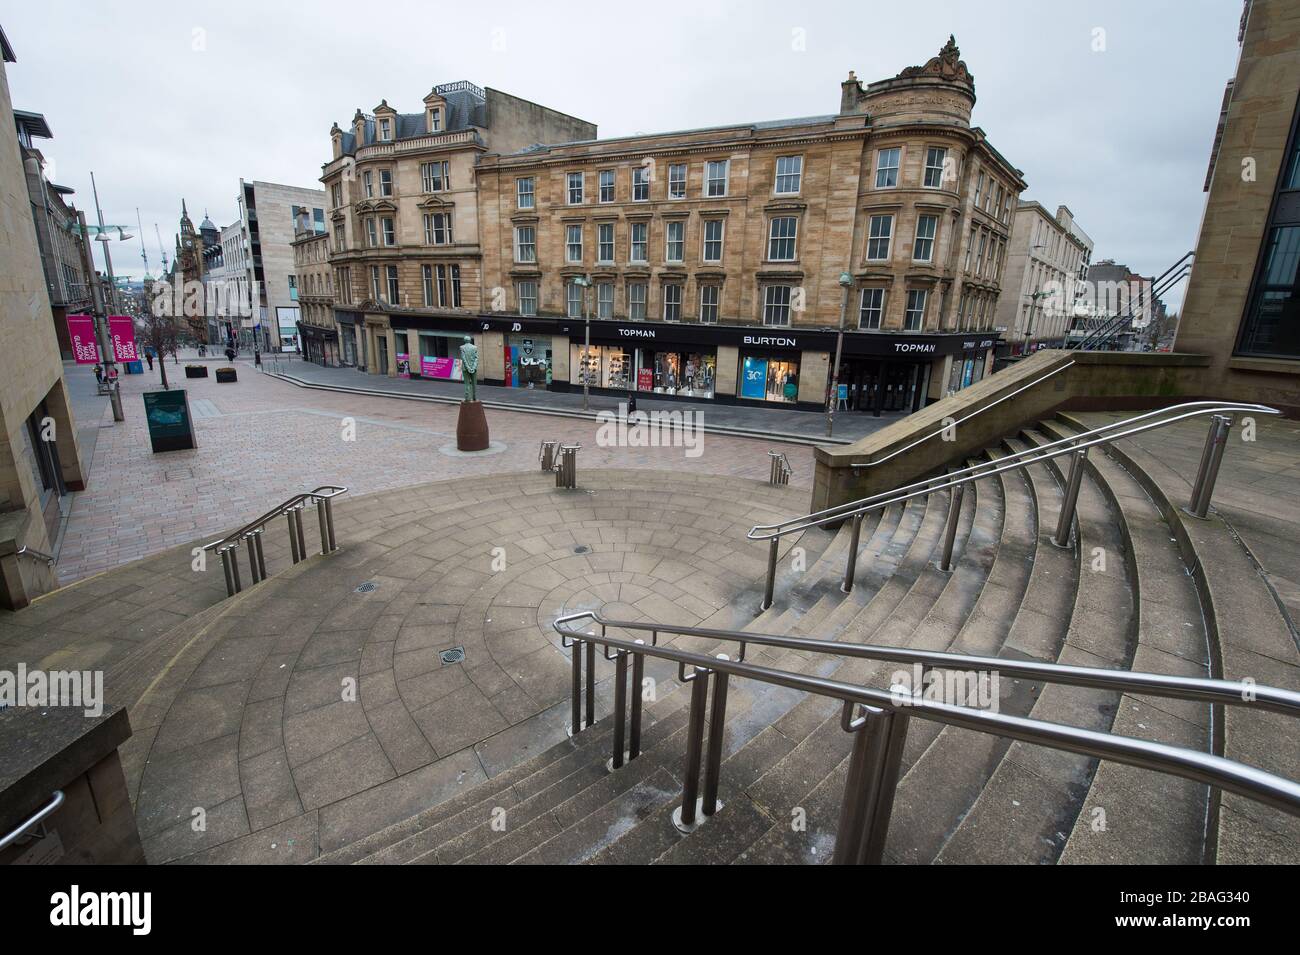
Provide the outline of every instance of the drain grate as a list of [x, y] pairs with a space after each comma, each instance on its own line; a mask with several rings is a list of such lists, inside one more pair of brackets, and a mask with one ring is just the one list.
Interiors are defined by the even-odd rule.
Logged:
[[439, 652], [442, 665], [454, 664], [463, 662], [465, 658], [465, 651], [462, 645]]
[[373, 581], [366, 581], [359, 585], [355, 590], [356, 593], [367, 594], [372, 593], [377, 590], [377, 583]]
[[591, 548], [587, 545], [578, 545], [574, 547], [574, 554], [584, 554], [590, 552]]

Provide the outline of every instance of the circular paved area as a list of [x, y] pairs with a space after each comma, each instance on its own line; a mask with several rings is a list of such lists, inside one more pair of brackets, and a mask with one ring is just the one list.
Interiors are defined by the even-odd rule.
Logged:
[[[137, 817], [151, 862], [202, 854], [195, 858], [301, 861], [388, 825], [538, 753], [564, 738], [571, 675], [569, 660], [550, 624], [561, 613], [601, 607], [611, 617], [726, 626], [738, 620], [735, 602], [756, 603], [767, 548], [744, 539], [749, 526], [803, 511], [807, 492], [745, 480], [653, 471], [586, 471], [577, 491], [558, 491], [549, 475], [530, 473], [463, 479], [340, 501], [336, 508], [340, 553], [298, 564], [222, 606], [166, 668], [166, 677], [131, 710], [136, 735], [124, 752], [129, 776], [139, 778]], [[462, 649], [463, 661], [445, 663], [442, 653]], [[205, 827], [195, 832], [196, 810], [201, 810]]]

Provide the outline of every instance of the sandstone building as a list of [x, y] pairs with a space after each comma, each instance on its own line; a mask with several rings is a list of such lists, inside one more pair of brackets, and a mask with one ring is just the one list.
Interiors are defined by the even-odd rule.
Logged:
[[1024, 201], [1017, 206], [1004, 279], [1004, 294], [999, 298], [994, 324], [1003, 330], [1004, 347], [1008, 355], [1018, 355], [1046, 347], [1062, 347], [1066, 342], [1072, 323], [1076, 304], [1087, 298], [1087, 276], [1093, 242], [1076, 222], [1068, 206], [1058, 206], [1054, 215], [1038, 202]]
[[[796, 119], [600, 140], [593, 126], [543, 109], [504, 111], [463, 84], [434, 88], [423, 115], [399, 115], [383, 102], [373, 116], [355, 115], [351, 132], [332, 130], [334, 156], [321, 177], [330, 195], [337, 315], [346, 353], [353, 328], [358, 363], [380, 373], [396, 374], [393, 355], [410, 355], [412, 373], [456, 371], [437, 361], [466, 332], [479, 340], [483, 381], [564, 390], [586, 384], [600, 391], [822, 407], [826, 403], [842, 305], [846, 316], [839, 407], [873, 412], [910, 410], [981, 377], [991, 365], [994, 319], [1013, 216], [1025, 181], [970, 122], [975, 82], [951, 39], [928, 63], [866, 86], [852, 75], [841, 86], [839, 112]], [[586, 315], [591, 315], [590, 349], [583, 348]]]
[[300, 215], [293, 247], [294, 263], [294, 284], [300, 311], [299, 329], [304, 359], [326, 366], [338, 366], [341, 362], [338, 334], [333, 312], [333, 271], [329, 263], [329, 233], [316, 231], [305, 210]]

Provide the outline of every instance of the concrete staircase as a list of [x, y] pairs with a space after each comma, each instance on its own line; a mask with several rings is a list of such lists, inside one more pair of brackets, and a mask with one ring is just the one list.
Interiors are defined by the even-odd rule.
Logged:
[[[1194, 676], [1244, 677], [1300, 689], [1295, 634], [1244, 546], [1217, 517], [1198, 522], [1178, 511], [1187, 484], [1130, 441], [1090, 454], [1069, 547], [1052, 544], [1064, 476], [1053, 461], [979, 481], [963, 498], [952, 571], [939, 571], [936, 560], [950, 501], [943, 493], [881, 510], [863, 527], [856, 585], [848, 596], [839, 591], [849, 532], [808, 531], [793, 547], [806, 549], [806, 571], [791, 570], [789, 552], [781, 560], [774, 606], [749, 620], [747, 629], [759, 632]], [[606, 770], [613, 727], [608, 719], [465, 792], [319, 858], [321, 863], [816, 863], [830, 861], [852, 740], [840, 727], [839, 704], [768, 684], [731, 681], [717, 814], [686, 836], [670, 823], [681, 796], [689, 689], [678, 685], [674, 666], [647, 660], [657, 697], [646, 705], [643, 755], [615, 772]], [[915, 719], [911, 723], [886, 849], [887, 862], [1016, 863], [1300, 861], [1300, 840], [1292, 817], [1181, 779]], [[1286, 719], [1256, 712], [1216, 714], [1206, 705], [1003, 678], [1000, 712], [1183, 745], [1236, 758], [1294, 778], [1300, 777], [1300, 748]], [[748, 661], [884, 688], [893, 665], [751, 646]], [[1097, 424], [1062, 415], [1008, 438], [990, 457], [1055, 440]], [[698, 652], [735, 651], [733, 646], [680, 637], [675, 644]], [[608, 713], [611, 694], [606, 670], [596, 716]], [[1251, 632], [1240, 633], [1242, 608], [1250, 608]]]

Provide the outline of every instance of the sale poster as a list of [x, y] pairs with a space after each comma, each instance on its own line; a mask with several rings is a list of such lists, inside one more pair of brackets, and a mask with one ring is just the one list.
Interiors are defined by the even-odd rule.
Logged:
[[638, 390], [645, 391], [652, 391], [654, 386], [653, 383], [653, 369], [649, 368], [639, 368], [637, 374]]

